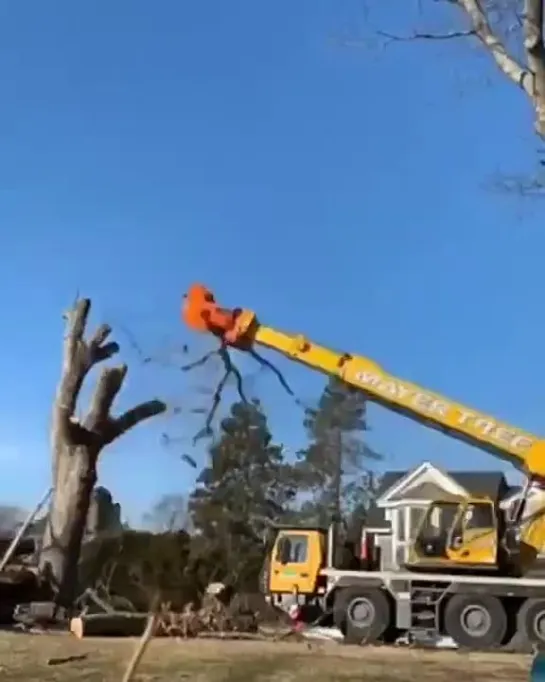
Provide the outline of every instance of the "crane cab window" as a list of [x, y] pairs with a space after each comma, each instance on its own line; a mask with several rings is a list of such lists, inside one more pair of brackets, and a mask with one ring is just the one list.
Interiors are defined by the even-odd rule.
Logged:
[[456, 517], [459, 508], [456, 504], [436, 502], [431, 505], [424, 520], [420, 530], [421, 534], [428, 536], [437, 536], [448, 531], [451, 527]]
[[292, 535], [284, 535], [280, 537], [277, 546], [275, 560], [283, 564], [292, 563], [304, 563], [307, 561], [308, 553], [308, 538], [303, 535]]
[[489, 503], [484, 503], [480, 504], [470, 504], [464, 513], [465, 529], [470, 530], [485, 528], [493, 528], [495, 524], [493, 505]]

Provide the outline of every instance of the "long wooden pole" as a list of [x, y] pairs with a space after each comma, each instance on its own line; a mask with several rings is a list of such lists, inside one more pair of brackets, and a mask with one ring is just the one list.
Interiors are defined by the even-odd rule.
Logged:
[[16, 534], [9, 546], [0, 560], [0, 572], [2, 572], [12, 557], [25, 533], [39, 512], [45, 505], [48, 501], [53, 491], [53, 488], [49, 488], [32, 511], [28, 515]]

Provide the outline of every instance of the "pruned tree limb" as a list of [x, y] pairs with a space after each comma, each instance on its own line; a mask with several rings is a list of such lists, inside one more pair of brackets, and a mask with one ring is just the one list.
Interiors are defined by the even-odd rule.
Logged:
[[160, 400], [154, 399], [139, 404], [125, 412], [117, 418], [111, 420], [107, 436], [107, 443], [111, 442], [125, 433], [140, 423], [164, 412], [167, 406]]
[[117, 367], [110, 367], [103, 369], [98, 379], [97, 383], [88, 414], [85, 420], [85, 425], [88, 430], [93, 432], [100, 436], [104, 433], [109, 424], [109, 415], [114, 401], [120, 391], [128, 370], [127, 365], [121, 365]]
[[111, 418], [110, 413], [113, 403], [121, 388], [127, 373], [127, 365], [105, 368], [100, 374], [87, 416], [82, 422], [77, 418], [76, 409], [78, 398], [87, 375], [93, 367], [112, 357], [119, 352], [119, 345], [113, 341], [108, 341], [112, 331], [110, 326], [106, 324], [100, 325], [87, 341], [84, 337], [91, 306], [90, 299], [78, 299], [72, 308], [65, 314], [66, 326], [63, 349], [62, 372], [54, 406], [52, 436], [54, 451], [59, 452], [61, 448], [55, 447], [61, 442], [90, 446], [94, 445], [97, 454], [103, 446], [111, 442], [131, 428], [142, 421], [165, 412], [167, 408], [166, 404], [159, 400], [152, 400], [136, 406], [117, 418]]

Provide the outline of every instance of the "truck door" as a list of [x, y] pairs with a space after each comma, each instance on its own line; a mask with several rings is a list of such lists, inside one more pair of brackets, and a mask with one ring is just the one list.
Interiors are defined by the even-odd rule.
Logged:
[[297, 592], [303, 594], [313, 594], [316, 589], [317, 578], [322, 565], [322, 553], [320, 537], [320, 533], [313, 531], [299, 531], [291, 530], [280, 532], [274, 545], [271, 558], [270, 591], [276, 593], [290, 593]]

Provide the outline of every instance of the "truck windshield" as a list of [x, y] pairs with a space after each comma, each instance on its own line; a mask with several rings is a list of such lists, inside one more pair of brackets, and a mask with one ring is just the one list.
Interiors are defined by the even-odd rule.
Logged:
[[308, 549], [308, 539], [306, 536], [293, 534], [294, 535], [282, 535], [277, 544], [276, 556], [276, 560], [285, 563], [305, 563], [307, 559]]

